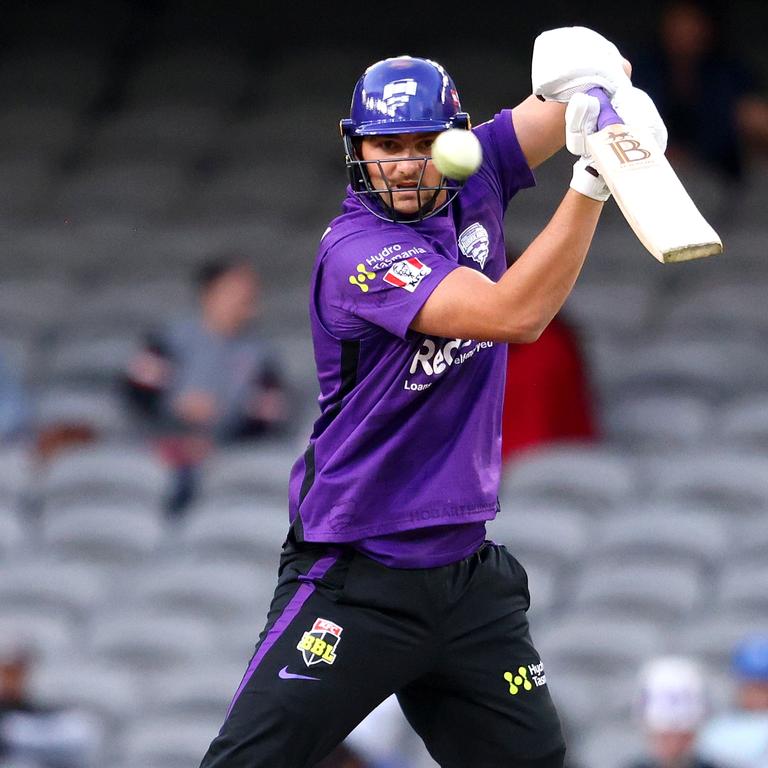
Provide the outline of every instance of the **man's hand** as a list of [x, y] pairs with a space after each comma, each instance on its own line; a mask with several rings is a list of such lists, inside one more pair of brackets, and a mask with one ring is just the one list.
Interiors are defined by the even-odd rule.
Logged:
[[566, 109], [565, 119], [566, 145], [569, 151], [581, 157], [575, 164], [570, 186], [578, 192], [595, 200], [605, 202], [610, 196], [610, 191], [602, 177], [590, 163], [590, 158], [586, 143], [587, 136], [596, 131], [600, 105], [598, 99], [593, 96], [582, 93], [575, 93], [571, 98]]
[[566, 103], [576, 93], [582, 93], [596, 86], [602, 87], [612, 96], [619, 88], [631, 85], [629, 77], [631, 70], [629, 63], [623, 58], [615, 45], [598, 33], [585, 27], [564, 27], [543, 32], [535, 39], [532, 62], [532, 78], [533, 94], [545, 99]]
[[176, 399], [173, 405], [176, 413], [182, 420], [194, 426], [201, 427], [210, 427], [219, 414], [215, 399], [210, 393], [196, 390], [181, 393]]

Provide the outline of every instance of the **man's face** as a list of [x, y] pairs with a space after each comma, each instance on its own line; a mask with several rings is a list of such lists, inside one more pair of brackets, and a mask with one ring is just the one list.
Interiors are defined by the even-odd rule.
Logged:
[[675, 768], [679, 766], [685, 766], [691, 754], [696, 734], [692, 731], [654, 731], [649, 734], [649, 738], [651, 750], [660, 765], [666, 768]]
[[208, 288], [203, 298], [203, 307], [204, 313], [210, 324], [220, 332], [228, 335], [235, 334], [244, 328], [258, 314], [259, 285], [256, 274], [247, 266], [240, 266], [225, 272]]
[[742, 682], [738, 691], [738, 698], [741, 708], [750, 711], [768, 711], [768, 681], [750, 681], [746, 682]]
[[[421, 178], [421, 187], [436, 187], [440, 185], [442, 176], [429, 159], [425, 169], [423, 157], [431, 157], [431, 148], [437, 132], [426, 133], [385, 135], [364, 138], [361, 147], [361, 159], [368, 161], [374, 160], [383, 161], [380, 165], [376, 163], [370, 163], [366, 166], [372, 186], [378, 190], [383, 190], [382, 201], [388, 206], [393, 207], [396, 212], [404, 216], [412, 216], [418, 213], [419, 209], [432, 198], [434, 191], [422, 191], [419, 196], [415, 189]], [[435, 207], [439, 207], [444, 201], [447, 192], [442, 190], [435, 201]], [[392, 196], [387, 192], [388, 186], [393, 191]]]

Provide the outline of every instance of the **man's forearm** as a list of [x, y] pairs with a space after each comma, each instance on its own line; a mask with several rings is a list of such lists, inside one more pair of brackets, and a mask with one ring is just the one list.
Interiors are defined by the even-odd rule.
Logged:
[[567, 298], [583, 265], [604, 204], [570, 189], [567, 193], [549, 223], [498, 282], [497, 287], [502, 293], [502, 302], [510, 311], [514, 327], [525, 329], [523, 340], [535, 340], [560, 309]]

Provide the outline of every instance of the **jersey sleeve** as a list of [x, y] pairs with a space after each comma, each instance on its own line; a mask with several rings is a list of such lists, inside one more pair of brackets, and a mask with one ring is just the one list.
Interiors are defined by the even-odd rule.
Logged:
[[513, 124], [511, 110], [507, 109], [497, 114], [493, 119], [476, 127], [474, 131], [480, 141], [483, 151], [483, 164], [478, 172], [494, 190], [499, 197], [502, 205], [505, 209], [511, 199], [519, 190], [535, 186], [535, 179], [521, 148]]
[[334, 245], [322, 256], [316, 280], [314, 298], [319, 317], [328, 330], [339, 338], [361, 338], [372, 333], [379, 328], [404, 339], [414, 318], [439, 283], [459, 265], [430, 250], [425, 243], [418, 243], [404, 239], [399, 241], [379, 242], [372, 247], [370, 242], [360, 243], [353, 237]]

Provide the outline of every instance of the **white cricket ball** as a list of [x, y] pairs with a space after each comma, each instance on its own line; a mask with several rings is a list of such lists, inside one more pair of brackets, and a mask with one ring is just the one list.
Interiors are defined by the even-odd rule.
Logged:
[[449, 129], [438, 134], [432, 145], [432, 159], [435, 166], [444, 176], [457, 181], [463, 181], [477, 171], [482, 162], [482, 149], [479, 141], [471, 130], [457, 129]]

